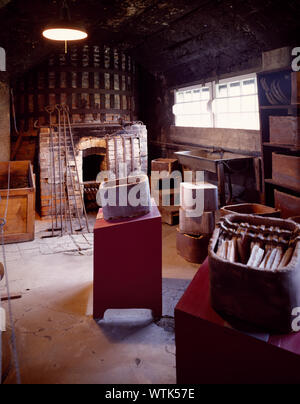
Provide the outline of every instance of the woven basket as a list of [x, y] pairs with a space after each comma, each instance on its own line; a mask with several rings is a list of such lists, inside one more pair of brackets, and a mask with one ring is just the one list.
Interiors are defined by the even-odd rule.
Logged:
[[296, 223], [300, 225], [300, 216], [296, 216], [298, 217], [293, 217], [288, 220], [291, 220]]
[[[221, 230], [217, 228], [214, 233], [209, 246], [210, 275], [211, 291], [211, 301], [213, 309], [227, 319], [234, 318], [252, 326], [255, 330], [259, 329], [264, 331], [278, 333], [289, 333], [293, 331], [292, 324], [295, 319], [292, 314], [293, 309], [300, 307], [300, 241], [297, 242], [292, 260], [287, 267], [274, 272], [249, 267], [239, 263], [232, 263], [217, 256], [216, 251]], [[246, 222], [257, 227], [263, 225], [277, 227], [300, 234], [300, 226], [293, 222], [270, 218], [264, 218], [256, 216], [234, 215], [226, 217], [233, 223], [242, 223]]]
[[264, 205], [258, 204], [249, 203], [246, 203], [242, 204], [234, 205], [230, 205], [223, 207], [220, 211], [222, 216], [230, 215], [235, 214], [244, 214], [260, 216], [265, 217], [273, 217], [280, 218], [280, 210], [269, 207]]

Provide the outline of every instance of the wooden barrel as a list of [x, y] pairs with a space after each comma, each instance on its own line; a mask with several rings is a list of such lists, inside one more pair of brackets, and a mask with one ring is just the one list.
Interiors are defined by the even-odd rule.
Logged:
[[198, 236], [203, 235], [211, 235], [215, 228], [215, 212], [203, 212], [202, 216], [192, 217], [190, 211], [180, 207], [180, 222], [179, 229], [181, 233]]
[[177, 247], [177, 251], [179, 255], [189, 262], [197, 264], [202, 264], [208, 256], [208, 247], [211, 235], [195, 236], [180, 233], [179, 229], [177, 232], [177, 242], [176, 240]]

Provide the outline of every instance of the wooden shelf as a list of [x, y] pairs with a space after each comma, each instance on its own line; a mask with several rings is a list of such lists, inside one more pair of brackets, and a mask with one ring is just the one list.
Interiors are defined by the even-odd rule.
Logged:
[[[297, 197], [300, 195], [300, 187], [295, 178], [291, 177], [291, 181], [285, 180], [278, 182], [270, 177], [277, 178], [272, 172], [274, 171], [274, 151], [287, 157], [296, 158], [300, 156], [300, 145], [294, 144], [293, 146], [292, 136], [290, 132], [294, 130], [291, 122], [289, 128], [287, 128], [290, 137], [284, 138], [285, 130], [284, 125], [278, 128], [282, 132], [277, 132], [278, 136], [274, 136], [276, 133], [276, 126], [271, 126], [270, 116], [285, 119], [289, 122], [299, 117], [300, 106], [298, 78], [294, 76], [293, 71], [289, 68], [282, 68], [274, 71], [260, 72], [258, 75], [258, 85], [259, 107], [261, 126], [261, 139], [263, 166], [263, 198], [267, 205], [273, 206], [276, 204], [274, 191], [278, 190], [287, 195], [293, 195]], [[265, 84], [272, 90], [272, 83], [277, 82], [286, 99], [285, 104], [281, 104], [278, 98], [278, 104], [274, 105], [270, 105]], [[280, 163], [277, 168], [278, 174], [282, 174], [282, 178], [289, 177], [287, 173], [287, 167], [281, 167]], [[290, 165], [294, 171], [298, 164], [294, 163]], [[280, 144], [285, 141], [291, 144]], [[277, 139], [279, 144], [272, 142]], [[272, 129], [273, 137], [269, 134]], [[274, 97], [277, 101], [277, 97], [274, 93]], [[265, 83], [261, 80], [265, 78]], [[292, 103], [287, 104], [288, 100]]]
[[287, 67], [283, 67], [267, 70], [262, 70], [258, 72], [258, 76], [262, 76], [271, 75], [279, 73], [290, 73], [291, 71], [291, 67], [289, 66], [285, 66]]
[[272, 110], [289, 109], [296, 109], [300, 108], [300, 104], [292, 104], [288, 105], [276, 105], [264, 106], [260, 106], [260, 110]]
[[298, 146], [287, 145], [281, 144], [277, 144], [265, 142], [264, 144], [263, 142], [263, 146], [272, 148], [277, 149], [286, 149], [292, 151], [300, 151], [300, 145]]
[[284, 185], [282, 184], [277, 182], [272, 179], [265, 179], [265, 183], [278, 187], [295, 192], [296, 193], [300, 194], [300, 188], [292, 187], [294, 186]]

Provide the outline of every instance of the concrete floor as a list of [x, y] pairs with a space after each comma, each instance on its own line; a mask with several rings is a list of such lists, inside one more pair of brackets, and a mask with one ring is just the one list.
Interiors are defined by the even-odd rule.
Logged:
[[[175, 356], [174, 313], [175, 306], [196, 273], [199, 266], [190, 264], [176, 254], [176, 227], [163, 226], [163, 310], [164, 318], [157, 324], [153, 323], [150, 311], [142, 310], [107, 311], [104, 320], [97, 323], [92, 319], [93, 235], [47, 239], [41, 239], [43, 232], [50, 225], [44, 222], [36, 221], [37, 234], [34, 242], [7, 246], [7, 254], [11, 293], [22, 293], [22, 298], [13, 302], [13, 310], [17, 335], [17, 343], [23, 384], [100, 384], [104, 383], [111, 384], [160, 383], [171, 384], [176, 382]], [[14, 383], [15, 377], [12, 371], [6, 383]], [[3, 281], [0, 290], [4, 294]], [[96, 218], [89, 217], [92, 224]]]

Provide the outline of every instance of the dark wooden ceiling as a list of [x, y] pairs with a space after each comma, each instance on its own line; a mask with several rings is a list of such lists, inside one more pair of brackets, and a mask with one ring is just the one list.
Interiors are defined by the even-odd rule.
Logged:
[[[294, 0], [130, 0], [69, 0], [73, 20], [79, 20], [85, 24], [89, 32], [91, 41], [117, 46], [130, 52], [139, 63], [152, 73], [164, 73], [170, 85], [179, 84], [228, 72], [237, 69], [248, 68], [257, 61], [262, 51], [288, 45], [297, 45], [300, 29], [300, 0]], [[50, 53], [61, 46], [45, 40], [41, 37], [41, 30], [52, 19], [57, 18], [60, 0], [0, 0], [0, 45], [7, 49], [9, 70], [12, 74], [22, 72], [46, 57]]]

